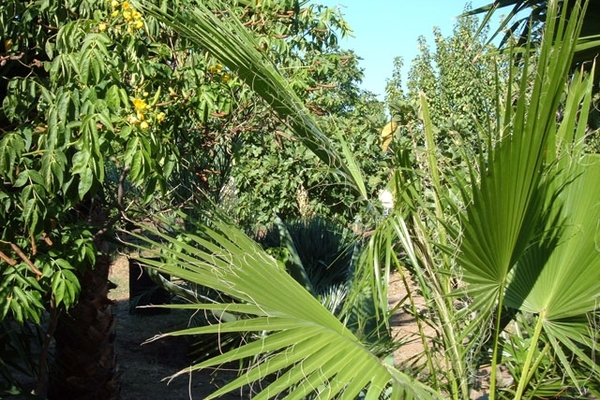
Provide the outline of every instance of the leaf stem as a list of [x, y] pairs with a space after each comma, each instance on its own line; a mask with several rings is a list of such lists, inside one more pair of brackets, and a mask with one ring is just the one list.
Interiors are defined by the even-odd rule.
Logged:
[[489, 400], [495, 400], [496, 394], [497, 368], [498, 361], [499, 339], [501, 327], [501, 320], [503, 303], [505, 282], [504, 280], [499, 291], [498, 300], [497, 311], [495, 320], [493, 349], [493, 353], [491, 362], [490, 381], [490, 389]]
[[10, 243], [10, 245], [13, 250], [29, 267], [37, 276], [38, 280], [43, 274], [33, 263], [23, 252], [16, 244], [12, 243]]
[[523, 363], [521, 378], [518, 385], [515, 395], [515, 400], [520, 400], [522, 396], [525, 386], [531, 378], [531, 374], [529, 370], [531, 364], [537, 347], [537, 343], [540, 337], [544, 319], [547, 311], [544, 307], [538, 316], [538, 319], [535, 328], [534, 332], [524, 364]]

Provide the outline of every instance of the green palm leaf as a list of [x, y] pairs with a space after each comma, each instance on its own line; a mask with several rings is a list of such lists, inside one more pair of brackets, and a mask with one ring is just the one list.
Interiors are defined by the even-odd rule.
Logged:
[[202, 226], [197, 234], [186, 232], [184, 241], [159, 232], [152, 232], [160, 241], [146, 240], [145, 251], [152, 256], [163, 256], [163, 262], [149, 259], [143, 261], [158, 270], [219, 291], [237, 301], [229, 304], [192, 304], [185, 307], [215, 312], [242, 313], [244, 317], [234, 321], [188, 329], [157, 336], [194, 335], [207, 333], [244, 332], [254, 333], [256, 340], [226, 353], [192, 366], [178, 373], [182, 374], [203, 368], [218, 366], [228, 362], [260, 356], [261, 361], [251, 365], [245, 373], [207, 398], [211, 399], [272, 375], [280, 373], [255, 399], [268, 399], [285, 392], [287, 399], [300, 399], [312, 393], [323, 399], [341, 398], [353, 399], [363, 391], [368, 399], [376, 399], [390, 387], [393, 399], [418, 398], [427, 399], [440, 397], [427, 387], [377, 358], [332, 314], [282, 268], [279, 263], [242, 232], [216, 215], [212, 215], [211, 227]]
[[583, 315], [595, 309], [600, 291], [600, 253], [597, 247], [597, 233], [600, 216], [600, 196], [596, 187], [600, 179], [600, 160], [598, 155], [590, 155], [575, 163], [570, 172], [574, 179], [564, 187], [554, 199], [555, 207], [560, 214], [558, 218], [549, 218], [549, 222], [558, 226], [547, 227], [547, 231], [553, 236], [560, 233], [560, 237], [547, 239], [553, 246], [544, 246], [544, 240], [540, 241], [540, 246], [532, 246], [530, 253], [517, 267], [513, 278], [507, 289], [507, 305], [534, 313], [546, 310], [546, 319], [555, 320]]
[[[200, 51], [206, 51], [225, 65], [269, 104], [272, 108], [291, 129], [298, 139], [328, 166], [332, 167], [334, 171], [342, 174], [363, 198], [367, 198], [365, 183], [353, 157], [344, 146], [343, 157], [335, 150], [329, 139], [319, 128], [309, 112], [265, 53], [258, 50], [261, 46], [252, 35], [240, 22], [237, 18], [219, 18], [201, 1], [192, 9], [169, 10], [144, 2], [141, 7], [147, 12], [174, 29], [181, 35], [197, 45]], [[221, 9], [227, 9], [228, 5], [223, 1]]]
[[[520, 93], [516, 106], [511, 105], [512, 99], [508, 97], [503, 131], [495, 133], [500, 143], [490, 150], [486, 165], [481, 165], [482, 175], [478, 183], [473, 189], [473, 198], [466, 210], [459, 259], [464, 271], [464, 280], [470, 284], [470, 292], [484, 308], [492, 309], [494, 303], [503, 293], [510, 271], [531, 243], [544, 210], [547, 187], [545, 181], [546, 163], [556, 140], [556, 113], [562, 96], [575, 41], [580, 27], [577, 17], [567, 21], [563, 18], [549, 18], [545, 37], [556, 38], [554, 43], [547, 39], [541, 47], [533, 88], [529, 89], [528, 80], [530, 65], [526, 63], [521, 74]], [[579, 104], [567, 101], [574, 109], [565, 110], [565, 114], [570, 113], [576, 114]], [[556, 7], [549, 11], [555, 15], [557, 11]]]
[[[569, 362], [565, 349], [587, 363], [594, 372], [597, 366], [581, 346], [595, 347], [586, 314], [597, 309], [597, 300], [600, 295], [600, 253], [597, 246], [597, 234], [600, 217], [600, 196], [596, 187], [600, 177], [600, 163], [597, 155], [583, 155], [583, 139], [592, 90], [593, 76], [573, 75], [568, 90], [566, 83], [584, 12], [577, 4], [566, 19], [566, 12], [558, 15], [558, 2], [551, 1], [547, 13], [548, 17], [532, 89], [527, 86], [530, 65], [525, 64], [520, 87], [519, 98], [513, 107], [510, 95], [498, 145], [491, 150], [479, 183], [473, 190], [473, 199], [467, 208], [463, 226], [463, 238], [459, 259], [464, 270], [464, 280], [469, 283], [468, 291], [475, 299], [475, 305], [488, 313], [503, 306], [537, 315], [537, 323], [515, 396], [520, 399], [530, 378], [529, 372], [538, 340], [547, 340], [552, 346], [563, 367], [575, 383], [579, 384]], [[565, 118], [557, 128], [556, 112], [562, 101]], [[498, 345], [495, 341], [493, 363], [496, 362]], [[501, 318], [497, 315], [496, 336]]]

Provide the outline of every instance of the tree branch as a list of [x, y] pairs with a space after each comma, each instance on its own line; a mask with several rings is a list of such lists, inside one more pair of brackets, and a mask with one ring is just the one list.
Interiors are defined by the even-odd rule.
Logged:
[[128, 174], [130, 170], [130, 166], [125, 166], [123, 169], [118, 182], [117, 191], [117, 207], [119, 211], [116, 215], [112, 218], [95, 234], [95, 238], [97, 238], [104, 234], [120, 219], [124, 216], [125, 207], [123, 206], [124, 188], [125, 179]]
[[41, 352], [39, 356], [38, 377], [36, 387], [33, 393], [35, 396], [43, 393], [46, 385], [47, 369], [48, 357], [50, 345], [55, 333], [58, 322], [59, 312], [56, 306], [54, 295], [52, 293], [50, 300], [49, 312], [50, 316], [49, 323], [47, 330], [45, 333]]
[[12, 243], [10, 243], [10, 245], [13, 250], [29, 267], [37, 276], [39, 279], [43, 274], [33, 263], [23, 252], [16, 244]]
[[17, 263], [17, 261], [9, 257], [1, 251], [0, 252], [0, 259], [1, 259], [6, 262], [11, 266], [15, 266]]

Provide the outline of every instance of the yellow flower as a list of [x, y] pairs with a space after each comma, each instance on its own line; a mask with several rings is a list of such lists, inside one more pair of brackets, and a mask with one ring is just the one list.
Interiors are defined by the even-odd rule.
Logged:
[[140, 129], [144, 130], [149, 128], [149, 126], [148, 122], [144, 121], [140, 123]]
[[219, 72], [222, 70], [222, 65], [219, 63], [218, 62], [215, 66], [216, 71]]
[[99, 22], [98, 27], [99, 32], [103, 32], [107, 30], [107, 26], [108, 27], [106, 23], [100, 23]]
[[223, 83], [227, 83], [230, 79], [230, 75], [226, 73], [226, 74], [223, 75], [222, 80]]
[[137, 124], [140, 121], [137, 118], [137, 117], [131, 115], [131, 116], [128, 117], [128, 122], [133, 125]]
[[142, 121], [146, 118], [145, 117], [144, 113], [138, 111], [136, 115], [137, 115], [138, 120]]
[[143, 21], [141, 20], [136, 20], [134, 23], [134, 27], [137, 29], [141, 29], [144, 25]]
[[141, 19], [142, 17], [141, 13], [139, 11], [132, 9], [132, 18], [135, 19]]
[[111, 0], [111, 5], [113, 8], [117, 8], [119, 6], [119, 2], [115, 0], [113, 0], [112, 2]]
[[128, 11], [123, 11], [123, 17], [126, 21], [130, 21], [133, 18], [132, 15], [131, 11], [127, 10]]
[[156, 115], [156, 119], [158, 123], [162, 122], [165, 118], [165, 114], [164, 112], [160, 112]]
[[133, 104], [136, 111], [143, 111], [147, 109], [148, 107], [147, 103], [142, 99], [136, 98], [135, 97], [132, 101]]
[[130, 8], [130, 3], [126, 1], [124, 2], [123, 2], [122, 6], [123, 10], [126, 10]]
[[116, 10], [112, 12], [111, 15], [114, 19], [115, 18], [119, 16], [119, 11]]

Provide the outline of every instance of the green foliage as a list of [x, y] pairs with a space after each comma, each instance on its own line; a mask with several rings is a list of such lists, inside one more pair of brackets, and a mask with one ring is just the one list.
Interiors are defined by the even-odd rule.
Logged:
[[[597, 156], [585, 154], [586, 119], [591, 97], [592, 76], [583, 74], [568, 75], [580, 22], [574, 10], [568, 23], [564, 17], [550, 18], [539, 52], [533, 57], [521, 57], [532, 50], [528, 47], [510, 56], [522, 62], [512, 66], [505, 89], [498, 84], [492, 123], [481, 121], [476, 128], [484, 132], [479, 136], [463, 137], [460, 144], [479, 140], [478, 156], [464, 158], [468, 179], [460, 169], [445, 169], [447, 161], [442, 153], [434, 150], [444, 129], [436, 130], [433, 107], [430, 114], [427, 101], [421, 101], [424, 137], [400, 141], [396, 146], [398, 165], [407, 169], [395, 174], [393, 183], [399, 203], [394, 216], [397, 235], [407, 254], [407, 266], [431, 306], [433, 325], [444, 327], [436, 330], [431, 341], [423, 340], [428, 369], [437, 371], [444, 368], [436, 362], [442, 356], [452, 368], [447, 370], [447, 380], [438, 381], [432, 376], [433, 384], [451, 383], [442, 387], [456, 398], [468, 397], [469, 374], [489, 362], [491, 366], [490, 398], [533, 398], [537, 396], [557, 396], [565, 390], [583, 393], [597, 381], [597, 365], [590, 356], [598, 344], [595, 329], [596, 298], [600, 292], [594, 276], [599, 254], [595, 246], [598, 194], [590, 180], [597, 180]], [[497, 371], [505, 363], [513, 374], [511, 383], [501, 383]], [[567, 116], [557, 124], [556, 110], [563, 107]], [[422, 174], [414, 171], [414, 164], [426, 169]], [[555, 3], [547, 12], [558, 15]], [[412, 158], [404, 154], [412, 150]]]
[[[143, 131], [161, 129], [147, 124], [161, 125], [155, 106], [159, 99], [160, 88], [143, 109], [132, 100], [142, 97], [143, 76], [150, 71], [155, 74], [163, 62], [153, 54], [144, 54], [139, 51], [149, 41], [138, 27], [134, 28], [119, 17], [111, 19], [111, 10], [108, 4], [71, 4], [49, 1], [37, 3], [12, 2], [1, 11], [5, 29], [1, 33], [9, 61], [0, 68], [4, 80], [0, 96], [3, 106], [0, 121], [4, 132], [1, 141], [2, 178], [3, 192], [0, 218], [4, 227], [2, 241], [14, 249], [24, 265], [31, 264], [42, 273], [33, 282], [27, 268], [3, 269], [10, 276], [3, 279], [2, 297], [9, 298], [29, 293], [28, 300], [19, 303], [32, 319], [39, 320], [39, 313], [52, 293], [56, 305], [70, 306], [76, 301], [79, 287], [74, 271], [93, 264], [95, 254], [94, 235], [79, 223], [73, 225], [86, 211], [75, 207], [102, 193], [101, 188], [105, 181], [105, 165], [109, 159], [117, 159], [121, 170], [130, 170], [130, 182], [139, 185], [152, 175], [165, 176], [168, 172], [167, 146], [161, 140], [154, 140]], [[157, 181], [147, 187], [147, 192], [154, 192]], [[132, 114], [146, 122], [132, 123]], [[18, 321], [20, 312], [16, 306], [12, 310]], [[82, 220], [91, 220], [97, 217], [86, 215]], [[9, 260], [16, 254], [11, 251], [6, 254]]]
[[[549, 18], [546, 34], [536, 57], [508, 54], [522, 61], [522, 71], [510, 71], [505, 85], [502, 69], [492, 68], [493, 94], [477, 113], [456, 92], [438, 96], [444, 100], [431, 106], [423, 89], [407, 100], [396, 87], [388, 92], [394, 101], [392, 121], [403, 134], [391, 147], [390, 160], [394, 168], [390, 185], [396, 199], [394, 211], [377, 226], [359, 259], [347, 300], [349, 305], [368, 297], [376, 307], [361, 310], [382, 325], [387, 324], [387, 278], [394, 267], [400, 271], [407, 290], [406, 306], [417, 322], [424, 355], [422, 364], [400, 366], [416, 372], [431, 388], [413, 395], [427, 397], [432, 391], [456, 399], [470, 397], [477, 370], [488, 363], [491, 371], [490, 398], [505, 395], [512, 398], [532, 398], [596, 384], [598, 368], [593, 359], [598, 337], [590, 321], [597, 321], [598, 279], [585, 279], [596, 274], [599, 255], [596, 246], [598, 195], [592, 182], [599, 180], [596, 157], [584, 154], [585, 113], [590, 103], [591, 76], [568, 74], [580, 21], [574, 16], [568, 24], [563, 16]], [[215, 395], [219, 395], [278, 371], [283, 374], [259, 395], [269, 399], [293, 387], [290, 398], [311, 393], [328, 399], [339, 394], [353, 398], [368, 384], [366, 396], [379, 396], [391, 377], [406, 377], [389, 366], [382, 370], [370, 369], [371, 384], [348, 369], [367, 348], [373, 358], [376, 346], [361, 336], [353, 350], [343, 356], [326, 345], [320, 326], [342, 333], [342, 327], [333, 328], [333, 317], [277, 262], [220, 217], [210, 213], [213, 222], [202, 224], [199, 232], [183, 234], [193, 244], [176, 251], [155, 241], [147, 241], [155, 252], [165, 252], [173, 262], [154, 266], [225, 292], [239, 302], [189, 305], [193, 308], [251, 314], [246, 320], [172, 333], [176, 335], [228, 331], [272, 331], [245, 346], [195, 366], [190, 369], [270, 353], [268, 357]], [[470, 112], [474, 124], [445, 142], [449, 127], [438, 128], [433, 121], [456, 108], [457, 115]], [[324, 139], [312, 121], [301, 114], [291, 129], [299, 129], [302, 142], [314, 145]], [[260, 77], [275, 73], [252, 56], [253, 41], [220, 52], [248, 52], [239, 58], [253, 61], [252, 67]], [[288, 116], [293, 97], [266, 87], [262, 93], [278, 100], [280, 114]], [[459, 161], [445, 154], [446, 149], [461, 153], [459, 145], [476, 143], [474, 154]], [[439, 43], [444, 58], [466, 49], [451, 41]], [[335, 170], [340, 158], [328, 144], [328, 154], [314, 153]], [[411, 395], [405, 386], [392, 384], [388, 393], [393, 399]], [[457, 91], [468, 89], [449, 68], [444, 75]], [[361, 176], [352, 157], [340, 172], [350, 177]], [[499, 386], [498, 371], [503, 364], [513, 375]], [[292, 348], [306, 333], [297, 324], [311, 326], [310, 340]], [[565, 106], [565, 118], [557, 124], [556, 109]], [[415, 298], [418, 293], [425, 299], [425, 307], [419, 311]], [[556, 4], [548, 10], [550, 16], [559, 16]], [[166, 235], [160, 235], [167, 242], [182, 243]], [[517, 63], [501, 63], [501, 67], [515, 67]], [[319, 377], [315, 373], [317, 365], [321, 366]], [[398, 74], [391, 84], [400, 82]]]
[[[340, 52], [331, 25], [345, 33], [348, 28], [337, 13], [329, 9], [293, 2], [173, 2], [169, 7], [123, 3], [49, 2], [9, 2], [0, 13], [2, 40], [0, 142], [1, 293], [3, 318], [37, 322], [48, 303], [68, 307], [77, 300], [77, 273], [96, 259], [98, 239], [110, 228], [110, 217], [130, 214], [168, 189], [177, 195], [163, 198], [174, 208], [190, 207], [187, 203], [230, 196], [242, 210], [236, 216], [246, 228], [266, 223], [274, 210], [286, 217], [302, 215], [339, 215], [339, 220], [368, 223], [380, 219], [371, 200], [384, 180], [383, 162], [392, 164], [390, 188], [397, 199], [390, 215], [379, 223], [356, 261], [341, 321], [299, 283], [306, 276], [291, 277], [280, 261], [308, 274], [297, 245], [289, 242], [278, 261], [217, 213], [200, 214], [200, 224], [184, 224], [190, 231], [152, 232], [158, 240], [145, 239], [150, 254], [166, 256], [167, 263], [146, 260], [150, 266], [227, 295], [218, 301], [181, 306], [222, 316], [220, 323], [176, 332], [171, 335], [241, 332], [256, 340], [198, 364], [180, 373], [252, 357], [259, 361], [212, 397], [268, 377], [276, 377], [260, 396], [376, 398], [387, 394], [392, 398], [469, 398], [476, 370], [491, 363], [491, 397], [530, 398], [598, 385], [598, 369], [595, 361], [599, 258], [597, 240], [599, 160], [583, 146], [593, 78], [585, 74], [568, 75], [581, 22], [574, 7], [558, 18], [557, 2], [550, 2], [546, 33], [536, 54], [530, 47], [494, 57], [482, 41], [474, 37], [474, 20], [461, 19], [451, 39], [436, 34], [435, 54], [421, 40], [422, 52], [409, 77], [409, 94], [403, 95], [397, 70], [387, 90], [398, 135], [387, 156], [379, 150], [379, 132], [386, 122], [379, 103], [355, 90], [360, 76], [354, 55]], [[414, 316], [424, 351], [423, 363], [392, 368], [371, 332], [388, 333], [387, 281], [392, 270], [398, 268], [407, 289], [405, 308]], [[500, 365], [506, 366], [515, 382], [496, 390]], [[414, 297], [422, 295], [426, 306], [420, 310]], [[564, 108], [563, 120], [556, 122], [556, 110]], [[411, 378], [415, 370], [426, 385]], [[199, 188], [203, 196], [190, 196]]]
[[[283, 228], [287, 231], [302, 264], [316, 292], [321, 293], [334, 286], [343, 284], [351, 277], [352, 261], [355, 248], [359, 243], [358, 238], [353, 232], [339, 224], [319, 217], [292, 221], [283, 224]], [[263, 237], [258, 237], [257, 241], [266, 249], [277, 248], [284, 245], [279, 232], [273, 228], [265, 233]]]
[[[207, 45], [199, 46], [174, 30], [140, 5], [125, 1], [29, 1], [5, 0], [0, 9], [0, 206], [0, 319], [39, 323], [43, 310], [67, 310], [78, 302], [83, 272], [94, 265], [100, 254], [106, 252], [115, 224], [147, 217], [148, 212], [195, 207], [197, 202], [232, 200], [225, 187], [230, 187], [233, 164], [241, 168], [250, 138], [287, 131], [288, 117], [271, 108], [272, 101], [255, 95], [261, 85], [254, 82], [251, 70], [239, 75]], [[255, 55], [282, 70], [295, 91], [290, 110], [308, 104], [315, 112], [348, 113], [346, 97], [357, 103], [359, 73], [354, 55], [341, 52], [337, 46], [338, 34], [345, 35], [350, 28], [334, 9], [292, 1], [234, 2], [179, 0], [167, 4], [179, 13], [199, 5], [212, 9], [215, 20], [246, 26], [256, 44]], [[355, 201], [358, 195], [349, 190], [343, 194]], [[166, 2], [156, 2], [158, 8], [166, 9]], [[321, 146], [315, 144], [311, 147], [319, 153]]]
[[[507, 76], [507, 55], [498, 52], [493, 46], [486, 44], [486, 30], [478, 32], [479, 22], [475, 17], [462, 16], [456, 23], [452, 35], [444, 38], [438, 28], [434, 29], [434, 40], [435, 46], [433, 51], [423, 36], [418, 41], [420, 53], [412, 63], [407, 82], [408, 93], [404, 94], [401, 86], [399, 70], [401, 63], [395, 66], [395, 78], [388, 82], [388, 101], [392, 104], [404, 101], [416, 108], [419, 103], [420, 93], [424, 93], [428, 101], [432, 123], [436, 130], [436, 146], [443, 157], [448, 160], [448, 168], [466, 168], [464, 157], [474, 157], [483, 150], [479, 135], [498, 119], [496, 107], [498, 94], [503, 92]], [[464, 150], [460, 150], [459, 144], [463, 144]]]
[[314, 395], [325, 400], [341, 397], [354, 398], [360, 395], [376, 398], [390, 390], [393, 398], [442, 398], [423, 385], [378, 359], [333, 315], [279, 265], [278, 261], [270, 256], [240, 230], [216, 214], [210, 214], [210, 226], [202, 224], [195, 232], [182, 232], [190, 244], [156, 231], [161, 240], [179, 247], [179, 252], [170, 246], [146, 238], [142, 248], [167, 257], [161, 262], [145, 260], [150, 265], [161, 271], [181, 277], [191, 282], [223, 292], [235, 301], [224, 303], [191, 303], [185, 308], [240, 314], [245, 317], [235, 321], [193, 328], [158, 336], [154, 339], [166, 336], [195, 335], [210, 333], [245, 332], [252, 333], [256, 340], [180, 371], [177, 375], [208, 367], [259, 355], [263, 356], [258, 363], [251, 365], [245, 373], [208, 397], [214, 398], [265, 378], [276, 372], [282, 371], [258, 396], [269, 398], [282, 394], [299, 398]]
[[[338, 180], [332, 179], [329, 164], [335, 164], [343, 173], [341, 180], [346, 180], [351, 173], [345, 170], [344, 163], [334, 157], [335, 153], [325, 135], [309, 124], [301, 124], [301, 119], [296, 112], [301, 101], [305, 102], [310, 111], [324, 116], [341, 115], [346, 117], [342, 126], [329, 125], [326, 131], [330, 138], [355, 122], [353, 118], [366, 110], [377, 119], [381, 119], [381, 105], [371, 98], [360, 103], [356, 85], [361, 76], [356, 66], [356, 59], [353, 54], [340, 52], [333, 42], [318, 58], [313, 46], [308, 46], [302, 36], [297, 37], [295, 45], [311, 51], [299, 53], [282, 61], [278, 59], [278, 39], [255, 38], [244, 33], [244, 40], [253, 41], [256, 50], [250, 54], [229, 55], [224, 52], [224, 48], [240, 42], [241, 38], [234, 36], [220, 39], [213, 34], [215, 21], [203, 8], [187, 15], [181, 14], [176, 26], [192, 38], [211, 37], [216, 38], [203, 45], [251, 86], [279, 115], [279, 119], [266, 118], [270, 111], [265, 104], [252, 103], [253, 122], [243, 129], [239, 137], [241, 145], [245, 151], [240, 152], [233, 168], [234, 183], [238, 206], [236, 210], [241, 223], [251, 229], [265, 225], [272, 220], [272, 215], [274, 211], [284, 218], [301, 216], [307, 213], [325, 214], [332, 206], [340, 210], [367, 195], [363, 186], [349, 190], [347, 184], [342, 190]], [[266, 43], [274, 48], [276, 67], [287, 80], [279, 81], [272, 71], [250, 71], [245, 66], [260, 61], [268, 65], [274, 63], [261, 50]], [[311, 6], [302, 10], [303, 24], [321, 24], [323, 20], [316, 20]], [[205, 27], [199, 26], [191, 29], [184, 24], [183, 19], [204, 19], [212, 22]], [[307, 170], [304, 166], [312, 156], [307, 149], [324, 163]], [[344, 28], [331, 12], [323, 11], [333, 19], [329, 23], [343, 32]], [[366, 149], [369, 156], [365, 160], [377, 159], [374, 146]], [[356, 143], [358, 148], [366, 142], [371, 144], [376, 141], [367, 137]], [[230, 30], [238, 29], [236, 20], [226, 20]], [[290, 94], [286, 99], [272, 94], [285, 91]], [[277, 175], [280, 179], [264, 181], [267, 174]], [[306, 32], [301, 30], [298, 34], [306, 36]]]
[[[0, 288], [2, 298], [29, 299], [3, 308], [1, 318], [11, 310], [22, 320], [24, 315], [36, 320], [53, 293], [56, 303], [71, 306], [77, 297], [78, 285], [71, 273], [93, 264], [93, 257], [76, 261], [58, 243], [73, 236], [65, 232], [88, 229], [87, 241], [78, 247], [93, 255], [95, 243], [125, 211], [132, 218], [146, 213], [149, 202], [163, 197], [167, 207], [178, 207], [199, 192], [218, 202], [229, 179], [234, 156], [249, 138], [287, 129], [265, 102], [219, 61], [187, 40], [130, 2], [7, 2], [0, 14], [1, 57], [0, 114], [0, 163], [1, 189], [0, 225], [4, 227], [1, 250], [12, 267], [1, 269], [5, 277]], [[262, 56], [282, 69], [302, 100], [335, 113], [346, 112], [344, 97], [357, 96], [356, 81], [359, 77], [354, 57], [338, 51], [336, 29], [343, 35], [350, 30], [339, 14], [328, 8], [312, 5], [297, 11], [294, 1], [264, 3], [258, 7], [240, 2], [219, 17], [225, 20], [239, 18], [253, 32]], [[189, 9], [193, 1], [177, 1], [171, 7]], [[332, 75], [343, 64], [351, 66], [334, 81]], [[72, 228], [73, 220], [88, 221], [89, 227]], [[18, 257], [12, 246], [17, 246], [25, 258]], [[241, 168], [246, 150], [236, 163]], [[221, 3], [207, 4], [217, 10]], [[172, 197], [161, 196], [168, 191]]]
[[[245, 136], [244, 151], [240, 155], [233, 172], [239, 205], [236, 215], [241, 225], [253, 230], [269, 225], [273, 218], [274, 212], [286, 220], [297, 218], [319, 216], [335, 219], [344, 223], [352, 223], [362, 206], [360, 197], [348, 186], [346, 177], [332, 174], [331, 167], [315, 159], [313, 154], [299, 143], [277, 134], [273, 135], [263, 135]], [[348, 143], [350, 150], [365, 173], [369, 198], [374, 198], [385, 182], [387, 172], [385, 157], [380, 148], [378, 131], [385, 121], [378, 102], [368, 98], [356, 105], [355, 109], [343, 116], [336, 119], [336, 124], [328, 120], [323, 122], [323, 129], [330, 134], [331, 141], [335, 140], [335, 132], [339, 132]], [[367, 226], [370, 221], [363, 221]]]

